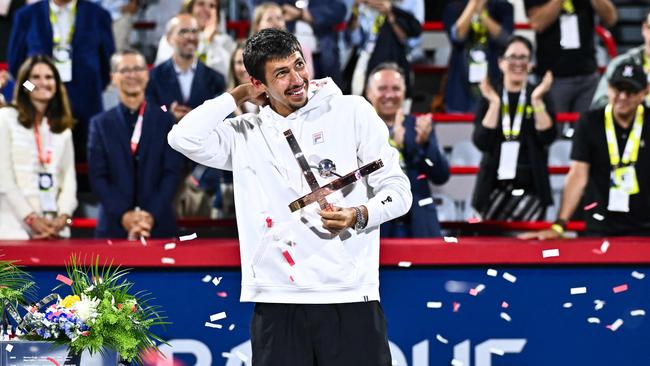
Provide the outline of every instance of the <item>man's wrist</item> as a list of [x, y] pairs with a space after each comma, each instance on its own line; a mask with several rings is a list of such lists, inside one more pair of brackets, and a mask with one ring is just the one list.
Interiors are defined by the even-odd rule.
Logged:
[[363, 206], [352, 207], [355, 211], [356, 217], [353, 227], [357, 230], [362, 230], [366, 228], [368, 220], [367, 219], [367, 209], [362, 205]]

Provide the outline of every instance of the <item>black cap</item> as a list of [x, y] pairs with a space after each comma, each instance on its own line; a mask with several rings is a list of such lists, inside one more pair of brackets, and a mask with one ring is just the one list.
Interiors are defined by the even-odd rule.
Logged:
[[646, 89], [648, 82], [648, 77], [641, 66], [637, 64], [628, 62], [625, 62], [618, 65], [609, 79], [609, 84], [614, 87], [621, 90], [628, 90], [634, 92], [638, 92]]

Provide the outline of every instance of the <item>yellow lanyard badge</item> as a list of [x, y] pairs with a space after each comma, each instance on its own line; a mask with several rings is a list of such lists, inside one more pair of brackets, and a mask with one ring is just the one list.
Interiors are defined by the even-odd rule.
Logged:
[[622, 156], [619, 153], [618, 144], [614, 124], [611, 105], [609, 103], [605, 109], [605, 130], [609, 155], [610, 159], [610, 164], [613, 170], [612, 179], [615, 186], [622, 189], [631, 195], [639, 192], [639, 186], [634, 166], [638, 159], [642, 129], [644, 122], [644, 106], [640, 104], [637, 108], [635, 120], [632, 129], [625, 146]]
[[[53, 44], [57, 45], [61, 44], [61, 36], [56, 34], [57, 16], [50, 6], [49, 15], [49, 19], [52, 27], [53, 33]], [[71, 43], [74, 32], [74, 25], [76, 16], [77, 6], [77, 1], [73, 1], [71, 11], [72, 20], [68, 34], [65, 44], [69, 45]]]
[[562, 5], [562, 9], [564, 13], [568, 14], [572, 14], [575, 13], [575, 8], [572, 0], [565, 0]]
[[501, 110], [502, 126], [502, 130], [506, 140], [516, 140], [520, 134], [526, 102], [526, 87], [525, 84], [520, 92], [514, 118], [514, 124], [511, 123], [509, 99], [507, 91], [504, 86], [502, 96]]

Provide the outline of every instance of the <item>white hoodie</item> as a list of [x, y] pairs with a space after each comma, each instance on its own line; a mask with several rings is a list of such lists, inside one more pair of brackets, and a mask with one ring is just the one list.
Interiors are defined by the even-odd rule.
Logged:
[[[330, 78], [311, 81], [306, 105], [285, 118], [273, 111], [270, 106], [263, 107], [258, 115], [247, 114], [223, 121], [236, 107], [234, 98], [228, 92], [206, 102], [192, 111], [169, 132], [168, 141], [171, 146], [191, 159], [207, 166], [233, 171], [235, 205], [239, 232], [242, 279], [241, 301], [277, 303], [343, 303], [379, 300], [379, 224], [408, 213], [412, 199], [409, 181], [400, 168], [397, 151], [389, 145], [387, 127], [367, 101], [359, 96], [344, 96]], [[359, 232], [350, 228], [335, 236], [323, 228], [317, 202], [291, 214], [288, 204], [311, 191], [283, 134], [286, 129], [291, 129], [310, 165], [316, 165], [323, 159], [331, 159], [336, 165], [336, 173], [343, 175], [379, 158], [385, 165], [367, 177], [327, 197], [328, 202], [340, 207], [366, 206], [368, 210], [368, 226]], [[337, 177], [321, 178], [317, 171], [313, 171], [321, 187]]]

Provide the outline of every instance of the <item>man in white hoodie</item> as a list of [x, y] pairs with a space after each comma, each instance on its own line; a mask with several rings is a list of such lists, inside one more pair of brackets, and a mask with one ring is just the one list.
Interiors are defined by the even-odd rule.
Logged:
[[[191, 111], [169, 134], [168, 141], [173, 148], [199, 163], [215, 168], [232, 170], [242, 269], [241, 301], [257, 302], [251, 328], [253, 365], [324, 365], [328, 366], [391, 365], [385, 322], [379, 301], [379, 224], [408, 213], [412, 199], [408, 179], [400, 169], [397, 151], [389, 145], [388, 130], [369, 103], [359, 96], [344, 96], [330, 78], [310, 81], [299, 44], [292, 34], [268, 28], [248, 40], [244, 52], [244, 62], [252, 83], [239, 86]], [[346, 174], [380, 158], [384, 166], [360, 180], [326, 196], [329, 207], [321, 210], [319, 204], [313, 203], [292, 212], [288, 204], [313, 191], [307, 179], [314, 178], [321, 187], [335, 179], [337, 173]], [[246, 114], [230, 119], [225, 118], [247, 100], [264, 106], [257, 115]], [[290, 129], [303, 153], [295, 155], [284, 135]], [[302, 155], [311, 168], [303, 173], [297, 160]]]

